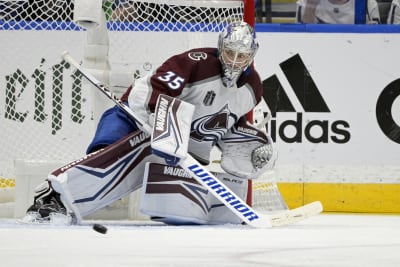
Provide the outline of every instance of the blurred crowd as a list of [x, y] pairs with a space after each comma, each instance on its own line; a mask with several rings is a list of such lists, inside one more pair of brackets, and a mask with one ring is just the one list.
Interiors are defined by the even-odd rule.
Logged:
[[[356, 0], [278, 0], [256, 0], [256, 22], [281, 22], [327, 24], [354, 24], [360, 22], [356, 22], [356, 9]], [[361, 7], [365, 12], [365, 20], [363, 17], [361, 21], [366, 24], [400, 24], [400, 0], [364, 0], [365, 6]]]

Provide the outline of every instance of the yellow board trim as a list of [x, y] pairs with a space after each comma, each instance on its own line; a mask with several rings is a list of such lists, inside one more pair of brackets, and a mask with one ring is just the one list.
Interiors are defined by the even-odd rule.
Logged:
[[333, 183], [278, 183], [278, 187], [289, 208], [294, 208], [317, 200], [321, 201], [324, 207], [324, 211], [329, 212], [354, 212], [377, 213], [400, 213], [400, 184], [377, 184]]
[[[280, 182], [278, 187], [285, 201], [290, 209], [294, 208], [316, 201], [321, 201], [324, 208], [324, 212], [344, 212], [377, 213], [400, 213], [400, 184], [367, 184], [345, 183], [286, 183]], [[15, 188], [15, 179], [0, 177], [0, 189], [5, 188]]]
[[3, 188], [14, 188], [15, 186], [15, 179], [13, 178], [8, 178], [0, 177], [0, 189]]

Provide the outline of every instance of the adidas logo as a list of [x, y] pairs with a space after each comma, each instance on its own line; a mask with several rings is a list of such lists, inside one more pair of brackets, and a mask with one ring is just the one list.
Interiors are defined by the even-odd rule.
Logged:
[[[279, 64], [296, 97], [303, 110], [296, 110], [287, 93], [278, 78], [275, 74], [263, 81], [264, 95], [264, 99], [267, 104], [271, 114], [272, 119], [266, 124], [267, 130], [274, 142], [279, 137], [283, 142], [290, 143], [300, 143], [304, 142], [304, 138], [312, 143], [329, 143], [331, 142], [340, 144], [347, 143], [351, 139], [350, 126], [348, 122], [344, 120], [336, 120], [334, 121], [315, 119], [305, 121], [303, 118], [303, 113], [330, 113], [331, 111], [298, 53], [292, 57]], [[294, 113], [293, 119], [288, 119], [278, 122], [277, 117], [277, 113], [284, 113]]]

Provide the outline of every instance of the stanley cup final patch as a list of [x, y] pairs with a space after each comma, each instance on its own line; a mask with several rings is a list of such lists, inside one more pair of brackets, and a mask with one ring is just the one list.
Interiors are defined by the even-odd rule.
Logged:
[[203, 104], [206, 106], [211, 106], [213, 102], [216, 95], [217, 94], [213, 91], [208, 91], [206, 94], [206, 95], [203, 100]]

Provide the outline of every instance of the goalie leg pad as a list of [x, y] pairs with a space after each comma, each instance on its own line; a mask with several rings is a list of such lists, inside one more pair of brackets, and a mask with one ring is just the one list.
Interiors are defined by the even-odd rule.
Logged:
[[[209, 222], [211, 224], [228, 224], [226, 223], [235, 224], [241, 224], [242, 222], [238, 216], [233, 213], [229, 208], [224, 205], [216, 198], [210, 194], [208, 201], [210, 203]], [[213, 173], [223, 183], [233, 191], [237, 196], [243, 200], [247, 199], [248, 187], [248, 179], [239, 178], [233, 175], [226, 173]]]
[[[141, 200], [140, 205], [141, 212], [148, 215], [154, 220], [163, 222], [167, 224], [179, 225], [184, 224], [225, 224], [227, 223], [238, 224], [243, 223], [229, 208], [225, 206], [201, 185], [191, 177], [189, 173], [179, 167], [170, 166], [162, 164], [148, 163], [146, 167]], [[222, 174], [216, 173], [222, 182], [229, 187], [238, 197], [245, 198], [247, 195], [247, 180], [239, 179], [226, 173]]]
[[146, 167], [142, 193], [140, 204], [140, 208], [141, 212], [148, 215], [154, 220], [161, 221], [165, 223], [174, 225], [189, 224], [207, 224], [208, 220], [208, 208], [207, 197], [209, 192], [206, 190], [192, 178], [189, 173], [179, 167], [170, 166], [163, 164], [148, 163]]
[[136, 123], [129, 118], [119, 107], [115, 106], [105, 111], [99, 121], [94, 138], [87, 148], [87, 155], [101, 148], [103, 148], [114, 143], [122, 138], [135, 131], [138, 130]]
[[49, 180], [54, 188], [61, 196], [62, 201], [69, 211], [74, 212], [78, 220], [87, 215], [95, 211], [108, 205], [135, 190], [141, 187], [143, 178], [144, 168], [145, 162], [152, 160], [157, 160], [155, 156], [151, 154], [150, 143], [150, 139], [148, 135], [140, 131], [136, 131], [112, 145], [106, 148], [92, 153], [80, 159], [58, 169], [52, 172], [49, 176]]

